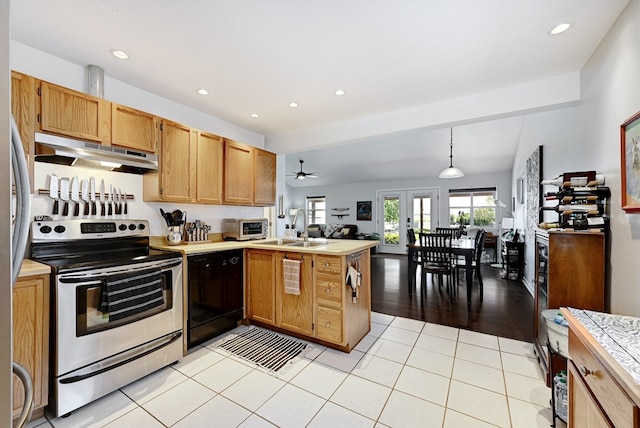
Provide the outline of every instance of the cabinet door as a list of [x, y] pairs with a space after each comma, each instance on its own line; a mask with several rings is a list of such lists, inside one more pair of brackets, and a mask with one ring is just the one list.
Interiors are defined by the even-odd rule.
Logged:
[[549, 241], [548, 292], [548, 308], [555, 308], [565, 306], [600, 311], [604, 311], [605, 257], [604, 234], [587, 232], [549, 232]]
[[[49, 306], [49, 277], [45, 275], [21, 278], [17, 281], [13, 291], [13, 359], [24, 367], [29, 373], [33, 381], [34, 395], [34, 410], [43, 408], [48, 401]], [[13, 418], [19, 416], [24, 399], [24, 391], [21, 381], [14, 376], [13, 387]]]
[[[311, 336], [313, 332], [313, 279], [312, 256], [299, 253], [278, 253], [276, 269], [277, 275], [277, 325], [282, 328], [305, 335]], [[300, 295], [288, 294], [284, 292], [284, 270], [283, 261], [285, 257], [292, 260], [301, 261], [300, 268]]]
[[218, 204], [222, 204], [223, 162], [224, 141], [221, 137], [211, 134], [198, 131], [197, 136], [196, 161], [197, 165], [196, 170], [196, 200], [201, 203]]
[[569, 428], [592, 428], [613, 427], [598, 404], [591, 395], [572, 362], [569, 362], [568, 406]]
[[254, 204], [259, 205], [274, 205], [275, 203], [276, 160], [276, 154], [260, 149], [254, 149], [255, 155], [255, 178], [254, 176], [255, 185]]
[[119, 146], [152, 153], [155, 153], [157, 149], [158, 127], [158, 118], [154, 115], [121, 105], [112, 103], [112, 145]]
[[275, 315], [275, 270], [276, 252], [272, 251], [247, 250], [246, 255], [246, 259], [247, 263], [245, 276], [246, 280], [246, 305], [247, 317], [251, 319], [269, 324], [275, 324], [276, 320]]
[[96, 141], [106, 145], [110, 145], [111, 137], [111, 103], [102, 99], [45, 82], [40, 83], [41, 108], [40, 127], [42, 131], [85, 140]]
[[249, 146], [229, 140], [225, 140], [224, 181], [224, 202], [229, 204], [250, 205], [253, 203], [254, 188], [254, 160], [253, 147]]
[[36, 127], [37, 111], [36, 99], [37, 101], [36, 79], [30, 76], [12, 71], [11, 76], [11, 110], [17, 125], [27, 159], [30, 181], [32, 190], [33, 190], [35, 141], [34, 140]]
[[195, 197], [195, 174], [191, 172], [195, 170], [195, 131], [185, 125], [163, 120], [161, 127], [160, 179], [160, 192], [162, 200], [177, 202], [191, 202]]

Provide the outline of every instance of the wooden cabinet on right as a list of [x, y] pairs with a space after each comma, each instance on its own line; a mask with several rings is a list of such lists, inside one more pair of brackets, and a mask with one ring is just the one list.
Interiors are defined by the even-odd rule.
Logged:
[[[598, 337], [594, 336], [587, 326], [566, 309], [562, 309], [563, 314], [569, 323], [569, 352], [571, 359], [568, 364], [568, 422], [570, 428], [610, 427], [623, 428], [640, 428], [640, 387], [631, 372], [637, 373], [637, 362], [621, 349], [613, 355], [606, 349], [610, 345], [602, 345], [610, 340], [601, 330], [602, 325], [593, 322]], [[628, 337], [622, 337], [623, 343], [635, 343], [635, 337], [638, 331], [633, 328], [634, 323], [625, 321], [628, 325]], [[613, 321], [613, 325], [620, 324]]]
[[[565, 307], [603, 311], [605, 303], [605, 276], [606, 254], [605, 245], [606, 237], [604, 233], [582, 232], [548, 231], [536, 230], [536, 256], [534, 340], [534, 350], [544, 374], [547, 385], [550, 386], [553, 374], [549, 372], [549, 364], [550, 356], [546, 345], [548, 340], [546, 322], [542, 314], [543, 310]], [[554, 368], [562, 368], [566, 362], [559, 357], [554, 363]]]

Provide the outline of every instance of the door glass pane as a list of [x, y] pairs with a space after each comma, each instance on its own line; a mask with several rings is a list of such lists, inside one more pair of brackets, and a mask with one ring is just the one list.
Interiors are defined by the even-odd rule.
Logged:
[[384, 233], [383, 244], [388, 245], [399, 245], [399, 241], [400, 223], [399, 224], [400, 202], [399, 197], [395, 196], [389, 196], [384, 198]]
[[415, 196], [413, 199], [413, 214], [410, 226], [414, 229], [416, 234], [420, 232], [429, 232], [431, 229], [431, 200], [429, 196]]

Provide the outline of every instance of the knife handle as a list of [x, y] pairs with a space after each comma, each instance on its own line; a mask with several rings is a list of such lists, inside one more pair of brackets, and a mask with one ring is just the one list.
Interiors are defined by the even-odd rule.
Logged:
[[75, 202], [74, 205], [74, 216], [78, 217], [79, 215], [79, 210], [80, 204], [79, 202]]
[[97, 215], [97, 208], [96, 203], [97, 202], [93, 201], [91, 203], [91, 215]]
[[124, 207], [124, 214], [127, 215], [128, 213], [128, 205], [125, 200]]
[[103, 202], [101, 202], [101, 216], [105, 216], [105, 203]]
[[53, 208], [52, 213], [53, 214], [57, 215], [59, 210], [59, 206], [58, 201], [59, 200], [55, 199], [53, 204]]
[[108, 214], [109, 216], [113, 215], [113, 208], [111, 203], [109, 202], [107, 203], [108, 207]]
[[69, 203], [66, 201], [65, 200], [63, 207], [62, 214], [63, 216], [67, 216], [68, 214]]
[[84, 214], [85, 216], [89, 215], [90, 211], [90, 209], [89, 202], [85, 202], [84, 209]]

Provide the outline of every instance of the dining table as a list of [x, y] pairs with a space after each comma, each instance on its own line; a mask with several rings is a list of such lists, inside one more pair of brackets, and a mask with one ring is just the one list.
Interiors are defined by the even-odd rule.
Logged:
[[[470, 310], [471, 306], [471, 302], [473, 278], [473, 263], [475, 248], [475, 240], [470, 238], [462, 238], [452, 240], [452, 254], [465, 257], [465, 265], [467, 292], [467, 305]], [[421, 250], [420, 242], [418, 242], [407, 245], [408, 251], [408, 268], [409, 272], [408, 279], [408, 285], [410, 292], [415, 283], [417, 267], [417, 256]]]

